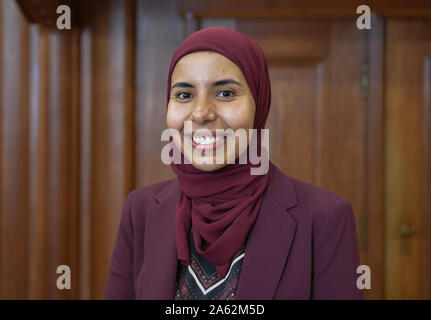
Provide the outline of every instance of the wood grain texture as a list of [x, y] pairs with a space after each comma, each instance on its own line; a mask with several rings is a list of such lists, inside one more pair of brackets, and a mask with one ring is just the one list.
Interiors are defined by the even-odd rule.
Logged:
[[[424, 83], [427, 71], [425, 66], [426, 58], [425, 48], [429, 45], [425, 36], [426, 22], [419, 20], [410, 21], [404, 20], [392, 20], [387, 22], [387, 45], [385, 67], [386, 90], [385, 97], [386, 116], [385, 143], [385, 218], [386, 228], [385, 287], [386, 297], [392, 299], [413, 299], [422, 298], [424, 282], [428, 271], [422, 270], [424, 260], [429, 261], [427, 255], [424, 255], [423, 248], [429, 248], [429, 244], [424, 241], [429, 238], [430, 229], [424, 217], [429, 214], [429, 208], [424, 206], [425, 202], [424, 185], [430, 183], [424, 180], [425, 169], [425, 125], [424, 118], [427, 108], [424, 100], [426, 89]], [[410, 235], [400, 236], [400, 232], [404, 223], [418, 230]]]
[[[48, 202], [49, 239], [51, 247], [48, 269], [49, 275], [56, 275], [57, 265], [68, 265], [72, 270], [76, 270], [74, 244], [77, 213], [72, 210], [77, 208], [72, 203], [76, 201], [74, 187], [73, 166], [76, 161], [77, 155], [72, 153], [74, 145], [72, 137], [73, 115], [71, 94], [72, 68], [72, 59], [69, 44], [71, 42], [70, 33], [57, 32], [49, 33], [49, 62], [48, 85], [49, 89], [48, 98], [48, 116], [49, 122], [48, 133], [48, 161], [49, 165], [48, 186], [49, 197]], [[51, 296], [64, 299], [73, 297], [73, 291], [63, 290], [58, 290], [54, 281], [50, 282], [49, 291]]]
[[[69, 236], [69, 246], [68, 254], [71, 262], [71, 266], [75, 271], [79, 270], [80, 255], [79, 248], [80, 205], [80, 140], [80, 134], [81, 130], [80, 123], [80, 63], [80, 38], [81, 34], [79, 29], [73, 29], [69, 36], [70, 48], [70, 93], [69, 97], [70, 101], [70, 153], [71, 153], [69, 165], [70, 165], [71, 176], [69, 181], [70, 187], [69, 196], [70, 200], [69, 211], [69, 223], [68, 227], [71, 232]], [[71, 280], [71, 284], [74, 289], [71, 293], [69, 297], [75, 299], [79, 298], [79, 293], [78, 289], [79, 281], [78, 273], [75, 272]]]
[[29, 244], [30, 256], [30, 264], [29, 269], [31, 274], [30, 278], [29, 299], [40, 299], [47, 298], [47, 274], [45, 270], [49, 252], [47, 205], [48, 186], [46, 177], [49, 175], [49, 167], [47, 146], [48, 134], [48, 104], [47, 100], [48, 92], [47, 74], [48, 66], [48, 33], [41, 27], [35, 25], [31, 27], [31, 40], [30, 101], [30, 162], [34, 168], [31, 172], [29, 184], [30, 186], [30, 240]]
[[280, 0], [270, 0], [266, 1], [254, 0], [238, 0], [234, 2], [227, 0], [178, 0], [180, 14], [184, 15], [188, 12], [194, 12], [197, 17], [226, 18], [245, 18], [249, 19], [262, 18], [277, 18], [281, 19], [298, 18], [357, 18], [356, 9], [360, 4], [365, 4], [369, 6], [373, 12], [385, 17], [397, 18], [406, 17], [431, 17], [431, 3], [426, 0], [369, 0], [365, 3], [360, 3], [354, 0], [333, 0], [329, 1], [311, 0], [292, 0], [288, 1]]
[[[1, 4], [2, 10], [1, 28], [2, 32], [2, 74], [2, 98], [1, 102], [2, 118], [2, 165], [1, 169], [2, 203], [0, 214], [2, 221], [2, 242], [0, 254], [2, 263], [1, 296], [6, 299], [36, 299], [57, 298], [66, 299], [77, 297], [73, 291], [61, 291], [56, 288], [57, 266], [64, 264], [70, 266], [73, 271], [76, 264], [78, 211], [75, 205], [76, 183], [75, 174], [78, 154], [75, 149], [76, 145], [73, 139], [76, 117], [73, 108], [76, 104], [72, 95], [74, 77], [73, 72], [74, 62], [71, 47], [72, 33], [62, 33], [48, 30], [43, 27], [29, 24], [24, 17], [15, 2], [11, 0], [3, 0]], [[72, 287], [76, 284], [72, 276]]]
[[37, 23], [45, 26], [51, 29], [55, 29], [57, 18], [61, 15], [56, 13], [57, 7], [61, 5], [66, 5], [70, 7], [71, 11], [71, 15], [72, 25], [76, 26], [80, 24], [80, 20], [78, 15], [80, 4], [81, 6], [82, 1], [78, 0], [16, 0], [17, 3], [25, 16], [29, 22], [33, 23]]
[[161, 142], [161, 133], [166, 127], [166, 95], [167, 77], [171, 58], [174, 51], [183, 39], [183, 22], [176, 12], [175, 2], [169, 1], [149, 1], [141, 0], [136, 3], [137, 24], [136, 37], [136, 90], [135, 94], [136, 100], [136, 112], [135, 116], [136, 130], [136, 187], [148, 185], [175, 177], [170, 167], [161, 162], [161, 149], [167, 142]]
[[[427, 48], [426, 55], [424, 59], [424, 132], [424, 149], [423, 200], [422, 221], [423, 229], [428, 231], [421, 233], [421, 253], [422, 257], [421, 274], [423, 276], [421, 293], [423, 299], [431, 299], [431, 276], [429, 270], [431, 270], [431, 231], [431, 216], [428, 209], [431, 208], [431, 39], [429, 29], [426, 33]], [[431, 24], [428, 22], [428, 28], [430, 28]]]
[[368, 35], [368, 71], [369, 78], [368, 111], [366, 136], [368, 147], [366, 152], [367, 158], [367, 167], [366, 172], [367, 176], [366, 197], [365, 206], [367, 221], [366, 220], [369, 237], [366, 239], [367, 253], [367, 259], [373, 267], [371, 271], [372, 273], [372, 290], [367, 292], [367, 299], [384, 299], [384, 235], [385, 231], [384, 212], [384, 132], [385, 123], [384, 112], [384, 83], [383, 79], [384, 73], [384, 23], [381, 17], [373, 15], [372, 21], [373, 29]]
[[28, 243], [29, 239], [28, 234], [29, 229], [28, 222], [29, 217], [28, 188], [28, 183], [30, 166], [28, 161], [29, 129], [28, 89], [29, 79], [28, 71], [29, 67], [29, 33], [28, 24], [14, 1], [1, 1], [2, 10], [1, 26], [2, 38], [1, 74], [2, 80], [2, 114], [1, 118], [2, 126], [2, 176], [1, 227], [1, 246], [2, 263], [0, 279], [2, 295], [3, 298], [14, 299], [26, 298], [28, 294], [29, 275], [28, 270], [29, 260]]
[[430, 211], [431, 205], [431, 22], [428, 20], [424, 22], [424, 62], [423, 70], [424, 70], [423, 78], [424, 83], [423, 87], [424, 93], [424, 107], [423, 111], [424, 115], [424, 130], [423, 134], [424, 138], [424, 147], [423, 200], [422, 219], [423, 229], [428, 231], [421, 233], [421, 248], [422, 262], [420, 271], [422, 278], [422, 282], [421, 299], [431, 299], [431, 275], [429, 271], [431, 268], [431, 217]]
[[132, 96], [133, 84], [133, 70], [132, 66], [134, 45], [133, 32], [133, 1], [115, 1], [92, 1], [92, 18], [94, 22], [91, 26], [92, 30], [92, 102], [91, 145], [93, 146], [91, 162], [92, 189], [91, 212], [91, 298], [102, 298], [107, 279], [111, 256], [118, 228], [124, 200], [133, 187], [133, 181], [131, 174], [134, 170], [132, 161], [134, 157], [131, 138], [134, 133], [134, 127], [133, 118], [130, 113], [134, 111], [134, 101]]
[[80, 105], [80, 137], [79, 166], [80, 170], [79, 177], [79, 264], [78, 268], [79, 286], [79, 297], [82, 299], [89, 299], [91, 294], [91, 220], [92, 204], [91, 200], [92, 182], [91, 168], [92, 150], [92, 90], [92, 35], [91, 28], [87, 27], [81, 31], [80, 46], [80, 95], [79, 99]]

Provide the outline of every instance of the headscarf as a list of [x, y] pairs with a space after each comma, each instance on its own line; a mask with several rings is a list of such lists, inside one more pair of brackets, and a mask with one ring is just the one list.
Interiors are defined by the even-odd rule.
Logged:
[[[268, 183], [268, 173], [263, 175], [250, 175], [250, 169], [255, 166], [247, 159], [247, 164], [228, 164], [222, 168], [211, 172], [202, 171], [189, 164], [171, 164], [172, 169], [177, 175], [181, 191], [176, 208], [175, 223], [176, 239], [178, 258], [183, 265], [190, 265], [190, 254], [188, 242], [188, 236], [191, 229], [193, 230], [193, 239], [197, 252], [208, 260], [216, 265], [217, 272], [221, 277], [225, 277], [229, 268], [232, 259], [238, 251], [246, 242], [249, 232], [255, 221], [263, 199], [263, 194]], [[223, 27], [209, 27], [196, 32], [187, 37], [174, 52], [170, 66], [167, 87], [167, 104], [169, 104], [172, 73], [178, 61], [187, 54], [202, 51], [212, 51], [223, 55], [237, 65], [242, 72], [252, 93], [256, 107], [254, 122], [254, 129], [258, 129], [258, 145], [260, 141], [260, 129], [264, 128], [271, 104], [271, 91], [269, 73], [264, 54], [258, 45], [247, 36], [235, 30]]]

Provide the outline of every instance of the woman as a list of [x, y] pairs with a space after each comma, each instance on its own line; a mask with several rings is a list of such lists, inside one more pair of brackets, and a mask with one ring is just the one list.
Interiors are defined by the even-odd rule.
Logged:
[[[270, 81], [265, 57], [258, 45], [242, 33], [223, 27], [213, 27], [198, 31], [187, 38], [175, 51], [169, 70], [167, 92], [167, 126], [179, 132], [174, 141], [181, 154], [181, 162], [170, 165], [179, 178], [132, 191], [126, 200], [114, 251], [105, 295], [105, 299], [362, 299], [363, 293], [356, 286], [359, 257], [354, 215], [349, 201], [331, 192], [284, 175], [270, 162], [268, 171], [253, 175], [250, 170], [258, 166], [249, 159], [251, 144], [244, 146], [232, 131], [254, 129], [258, 131], [247, 131], [249, 138], [256, 139], [258, 148], [263, 160], [267, 159], [267, 154], [260, 144], [271, 101]], [[221, 161], [216, 161], [216, 150], [223, 150]], [[191, 126], [185, 131], [186, 122]]]

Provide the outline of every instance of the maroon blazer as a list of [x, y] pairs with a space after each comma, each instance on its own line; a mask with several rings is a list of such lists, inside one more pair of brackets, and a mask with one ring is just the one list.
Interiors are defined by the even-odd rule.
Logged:
[[[363, 292], [356, 287], [356, 280], [360, 275], [355, 272], [360, 263], [355, 221], [351, 205], [345, 198], [326, 190], [286, 176], [274, 166], [270, 173], [269, 183], [258, 216], [247, 240], [245, 254], [235, 299], [363, 299]], [[175, 179], [135, 190], [130, 193], [125, 202], [115, 246], [112, 257], [105, 295], [105, 299], [173, 299], [174, 295], [177, 269], [177, 259], [174, 218], [179, 191], [179, 182]]]

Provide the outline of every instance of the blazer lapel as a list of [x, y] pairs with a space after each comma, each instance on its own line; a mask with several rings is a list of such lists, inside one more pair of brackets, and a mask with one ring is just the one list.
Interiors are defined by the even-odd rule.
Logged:
[[291, 246], [295, 235], [296, 227], [296, 219], [286, 210], [298, 204], [293, 184], [289, 177], [287, 180], [280, 171], [275, 167], [271, 165], [270, 180], [260, 210], [253, 227], [250, 233], [246, 244], [245, 255], [240, 274], [239, 282], [236, 295], [236, 299], [243, 300], [266, 300], [274, 298], [285, 265], [288, 258]]
[[146, 222], [145, 247], [144, 251], [145, 259], [141, 273], [141, 277], [139, 286], [142, 291], [138, 297], [142, 299], [173, 299], [174, 295], [177, 269], [177, 256], [175, 234], [175, 212], [178, 196], [179, 187], [177, 181], [173, 180], [167, 187], [154, 196], [157, 203], [146, 215]]

